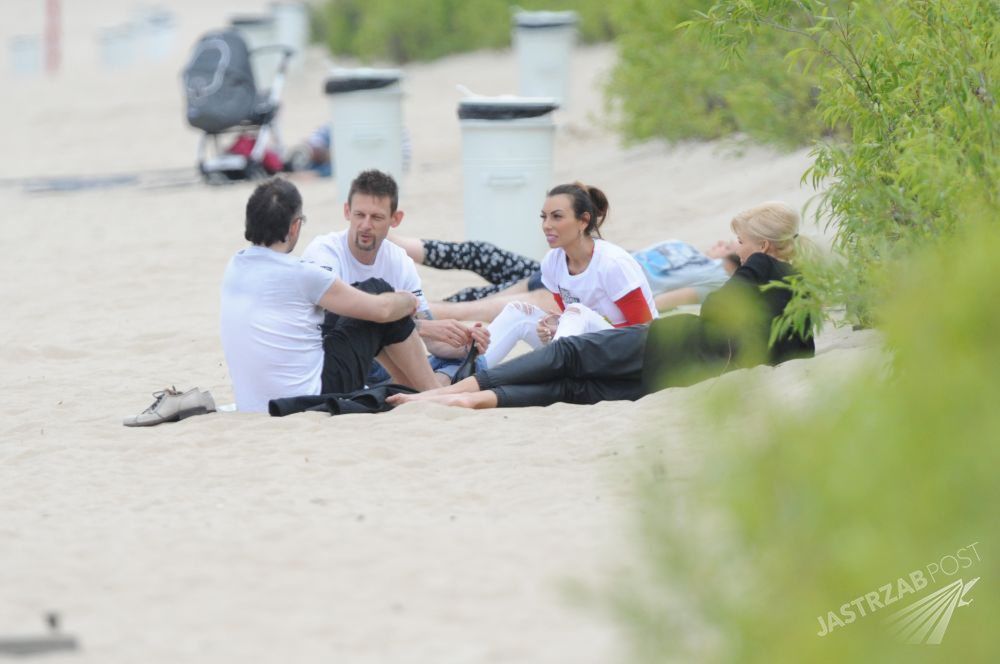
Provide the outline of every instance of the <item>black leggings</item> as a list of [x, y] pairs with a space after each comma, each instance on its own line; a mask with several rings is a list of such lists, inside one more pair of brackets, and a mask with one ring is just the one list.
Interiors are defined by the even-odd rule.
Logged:
[[723, 334], [708, 334], [699, 315], [680, 314], [655, 320], [649, 326], [638, 325], [561, 338], [544, 347], [474, 374], [481, 389], [495, 391], [499, 407], [545, 406], [558, 402], [589, 404], [607, 400], [634, 400], [659, 389], [691, 385], [734, 368], [754, 365], [733, 356], [734, 343]]
[[[534, 277], [540, 272], [540, 266], [537, 261], [515, 253], [501, 249], [490, 243], [478, 241], [452, 242], [433, 240], [422, 240], [425, 254], [423, 265], [439, 269], [463, 269], [473, 271], [491, 283], [492, 286], [466, 288], [446, 298], [447, 301], [458, 302], [477, 300], [496, 293], [524, 279]], [[540, 280], [536, 278], [536, 287], [541, 285]]]
[[536, 350], [475, 374], [480, 389], [495, 391], [499, 407], [545, 406], [558, 402], [589, 404], [607, 400], [636, 400], [648, 392], [642, 381], [642, 370], [648, 329], [644, 324], [562, 338]]

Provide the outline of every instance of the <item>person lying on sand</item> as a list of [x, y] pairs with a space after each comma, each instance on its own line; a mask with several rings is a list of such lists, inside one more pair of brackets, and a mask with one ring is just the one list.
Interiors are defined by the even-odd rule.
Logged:
[[[463, 320], [492, 321], [509, 302], [523, 301], [548, 310], [554, 305], [551, 296], [542, 284], [540, 262], [482, 241], [451, 242], [436, 240], [423, 240], [392, 233], [390, 239], [405, 250], [416, 263], [438, 269], [460, 269], [474, 271], [493, 285], [466, 288], [439, 302], [430, 302], [430, 308], [435, 316]], [[722, 286], [739, 266], [734, 241], [720, 240], [703, 252], [683, 241], [670, 239], [631, 253], [643, 270], [653, 294], [657, 310], [666, 311], [687, 304], [699, 304], [712, 292]]]
[[[398, 187], [391, 175], [374, 169], [362, 172], [352, 181], [344, 208], [344, 216], [349, 225], [346, 229], [318, 236], [310, 243], [302, 254], [302, 258], [331, 270], [346, 283], [362, 282], [372, 278], [382, 279], [394, 289], [413, 293], [418, 302], [415, 318], [417, 332], [432, 355], [430, 359], [440, 384], [448, 384], [475, 343], [479, 352], [485, 352], [489, 344], [489, 334], [483, 325], [468, 326], [453, 319], [434, 319], [423, 294], [422, 284], [413, 261], [402, 249], [386, 239], [390, 229], [398, 227], [405, 214], [398, 206]], [[368, 384], [380, 383], [390, 377], [376, 362]]]
[[[269, 399], [334, 392], [348, 392], [362, 388], [373, 359], [377, 356], [390, 373], [394, 381], [421, 390], [438, 386], [412, 318], [419, 301], [411, 292], [395, 292], [384, 280], [370, 279], [353, 288], [331, 271], [290, 255], [306, 222], [300, 193], [292, 183], [278, 177], [258, 185], [246, 204], [245, 237], [252, 245], [236, 253], [225, 270], [221, 291], [221, 339], [239, 411], [267, 412]], [[338, 315], [337, 321], [321, 330], [326, 311]]]
[[651, 324], [600, 331], [556, 340], [542, 348], [476, 374], [453, 385], [414, 395], [397, 395], [387, 399], [393, 406], [409, 402], [428, 401], [469, 408], [543, 406], [558, 402], [590, 404], [605, 400], [634, 400], [661, 388], [689, 385], [729, 370], [766, 363], [773, 365], [794, 358], [811, 357], [815, 350], [811, 329], [803, 336], [790, 331], [768, 344], [773, 321], [783, 313], [792, 295], [787, 288], [761, 288], [770, 283], [783, 281], [797, 272], [791, 264], [805, 242], [799, 236], [799, 215], [785, 203], [769, 202], [737, 214], [730, 224], [737, 238], [741, 265], [723, 287], [705, 299], [699, 315], [681, 314], [654, 320]]

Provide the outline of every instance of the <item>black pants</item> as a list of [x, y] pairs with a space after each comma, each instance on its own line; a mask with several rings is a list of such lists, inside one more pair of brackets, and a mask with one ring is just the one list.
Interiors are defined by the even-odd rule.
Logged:
[[645, 395], [647, 389], [642, 382], [642, 370], [648, 330], [645, 325], [628, 327], [591, 333], [559, 339], [542, 348], [479, 372], [475, 376], [481, 389], [495, 391], [499, 407], [545, 406], [558, 402], [589, 404], [607, 400], [635, 400]]
[[[378, 323], [340, 316], [327, 312], [322, 328], [324, 355], [324, 364], [322, 374], [322, 394], [352, 392], [363, 388], [374, 358], [387, 346], [406, 340], [415, 331], [415, 323], [410, 316], [388, 323]], [[361, 290], [375, 294], [395, 291], [388, 283], [381, 279], [374, 278], [353, 285]]]
[[733, 359], [733, 342], [724, 335], [708, 334], [699, 315], [681, 314], [655, 320], [649, 326], [639, 325], [562, 338], [542, 348], [477, 373], [476, 378], [481, 389], [495, 391], [499, 407], [545, 406], [558, 402], [589, 404], [607, 400], [635, 400], [659, 389], [691, 385], [734, 368], [753, 365]]

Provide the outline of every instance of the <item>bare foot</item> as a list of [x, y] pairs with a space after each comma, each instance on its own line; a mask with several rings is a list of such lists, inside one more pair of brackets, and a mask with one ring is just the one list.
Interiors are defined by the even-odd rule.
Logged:
[[392, 406], [396, 406], [416, 400], [421, 396], [421, 393], [410, 394], [404, 393], [390, 395], [386, 398], [386, 402]]
[[495, 408], [497, 404], [496, 394], [492, 391], [488, 390], [470, 393], [438, 393], [426, 392], [414, 394], [399, 394], [388, 397], [387, 402], [394, 406], [412, 402], [435, 403], [448, 406], [475, 409]]

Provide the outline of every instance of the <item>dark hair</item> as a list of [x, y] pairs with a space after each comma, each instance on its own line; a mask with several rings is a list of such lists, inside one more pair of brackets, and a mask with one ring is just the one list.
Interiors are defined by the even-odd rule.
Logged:
[[284, 241], [288, 236], [291, 224], [302, 208], [302, 198], [296, 187], [287, 180], [280, 178], [273, 178], [257, 186], [247, 202], [245, 222], [245, 238], [253, 244], [268, 247], [276, 243]]
[[593, 234], [600, 238], [600, 228], [606, 219], [609, 209], [609, 203], [607, 198], [601, 190], [595, 187], [585, 185], [580, 182], [560, 185], [553, 188], [547, 193], [547, 197], [563, 194], [570, 196], [576, 219], [582, 219], [585, 213], [589, 213], [588, 224], [584, 232], [589, 236]]
[[351, 203], [355, 194], [359, 193], [377, 198], [389, 198], [391, 205], [391, 213], [395, 213], [398, 205], [398, 188], [397, 184], [391, 175], [375, 169], [371, 169], [362, 172], [352, 181], [349, 191], [347, 202]]

